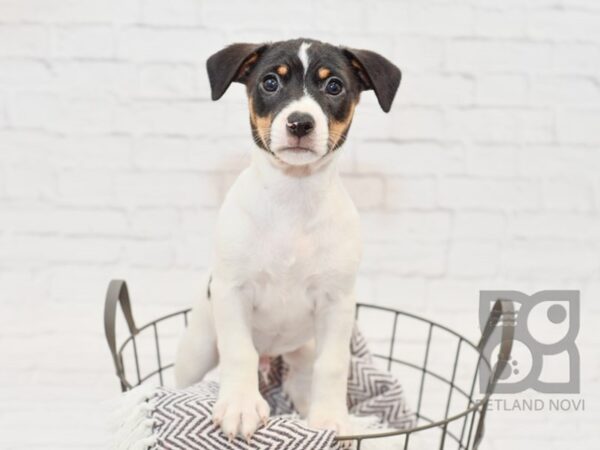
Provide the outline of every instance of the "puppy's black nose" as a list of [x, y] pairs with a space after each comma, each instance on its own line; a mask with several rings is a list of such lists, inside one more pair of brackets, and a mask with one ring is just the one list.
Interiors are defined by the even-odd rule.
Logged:
[[314, 129], [315, 123], [313, 118], [310, 114], [298, 112], [293, 112], [288, 116], [287, 121], [287, 128], [289, 133], [300, 138], [310, 133]]

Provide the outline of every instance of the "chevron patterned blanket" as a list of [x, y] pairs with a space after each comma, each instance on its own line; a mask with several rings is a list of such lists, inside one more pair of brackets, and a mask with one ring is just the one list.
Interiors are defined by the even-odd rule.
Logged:
[[[186, 389], [141, 386], [126, 394], [118, 414], [116, 449], [146, 449], [161, 450], [174, 449], [205, 450], [238, 449], [242, 450], [259, 449], [331, 450], [340, 448], [332, 431], [310, 429], [297, 416], [290, 398], [284, 391], [283, 384], [287, 371], [286, 363], [280, 357], [272, 360], [267, 374], [261, 378], [260, 391], [271, 406], [271, 418], [266, 426], [259, 428], [249, 443], [240, 438], [230, 442], [211, 419], [212, 408], [218, 393], [218, 382], [205, 381]], [[365, 432], [365, 428], [376, 428], [407, 429], [415, 425], [415, 415], [407, 405], [402, 388], [393, 375], [377, 367], [362, 335], [355, 329], [351, 343], [351, 361], [349, 373], [347, 398], [349, 410], [353, 419], [363, 417], [367, 420], [354, 420], [353, 423], [362, 423], [360, 432]]]

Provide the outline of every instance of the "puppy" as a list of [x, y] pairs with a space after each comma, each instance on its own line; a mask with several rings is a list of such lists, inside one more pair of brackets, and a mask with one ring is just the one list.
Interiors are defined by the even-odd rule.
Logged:
[[307, 417], [309, 426], [334, 430], [341, 435], [349, 432], [346, 398], [350, 340], [354, 322], [355, 298], [355, 280], [361, 257], [361, 240], [358, 214], [339, 177], [336, 161], [351, 124], [354, 111], [362, 91], [373, 90], [382, 109], [388, 113], [400, 82], [401, 72], [391, 62], [374, 52], [334, 46], [314, 40], [301, 39], [267, 44], [234, 44], [209, 57], [207, 65], [213, 100], [220, 99], [233, 81], [246, 85], [253, 142], [251, 164], [239, 176], [226, 196], [219, 215], [216, 236], [215, 260], [206, 282], [206, 296], [193, 309], [188, 327], [179, 345], [175, 366], [176, 384], [183, 387], [195, 383], [219, 363], [220, 367], [220, 390], [212, 418], [231, 439], [240, 434], [248, 440], [269, 415], [269, 407], [258, 391], [258, 366], [281, 354], [291, 369], [284, 386], [301, 415]]

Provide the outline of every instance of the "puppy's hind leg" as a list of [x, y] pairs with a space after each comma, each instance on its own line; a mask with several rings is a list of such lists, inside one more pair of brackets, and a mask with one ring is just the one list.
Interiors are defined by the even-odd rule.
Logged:
[[210, 301], [203, 296], [190, 312], [189, 317], [188, 325], [179, 343], [177, 351], [174, 369], [175, 369], [175, 382], [177, 387], [187, 387], [203, 379], [206, 374], [218, 364], [218, 357], [216, 336], [212, 314]]

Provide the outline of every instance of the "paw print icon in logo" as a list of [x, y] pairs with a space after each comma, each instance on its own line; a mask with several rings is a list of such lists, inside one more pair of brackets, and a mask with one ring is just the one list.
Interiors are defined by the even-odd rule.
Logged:
[[[515, 306], [514, 324], [515, 330], [514, 343], [510, 360], [501, 374], [496, 387], [496, 393], [518, 393], [530, 389], [543, 393], [567, 393], [571, 394], [580, 392], [580, 360], [576, 340], [580, 325], [580, 292], [572, 290], [541, 291], [530, 296], [517, 291], [480, 291], [480, 325], [483, 331], [485, 323], [494, 303], [497, 299], [511, 300]], [[495, 361], [500, 347], [500, 333], [495, 333], [490, 339], [483, 353], [489, 361]], [[482, 363], [480, 369], [480, 392], [485, 392], [490, 370]]]

